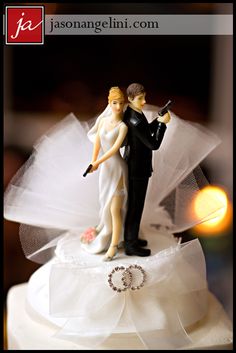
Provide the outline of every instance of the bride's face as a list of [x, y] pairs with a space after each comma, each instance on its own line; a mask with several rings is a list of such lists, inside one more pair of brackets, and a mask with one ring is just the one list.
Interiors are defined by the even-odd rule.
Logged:
[[111, 108], [113, 113], [115, 114], [119, 114], [123, 112], [124, 104], [124, 100], [122, 99], [114, 99], [116, 100], [112, 100], [110, 103]]

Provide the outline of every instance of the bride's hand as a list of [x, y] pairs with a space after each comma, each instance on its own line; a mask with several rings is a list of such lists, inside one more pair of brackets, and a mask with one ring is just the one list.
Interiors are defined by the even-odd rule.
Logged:
[[96, 162], [91, 163], [92, 165], [92, 167], [90, 171], [91, 173], [97, 170], [99, 166], [100, 165]]

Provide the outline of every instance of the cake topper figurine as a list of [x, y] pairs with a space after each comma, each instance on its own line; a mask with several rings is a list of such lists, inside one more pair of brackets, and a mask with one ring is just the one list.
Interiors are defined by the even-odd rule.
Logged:
[[[118, 245], [120, 240], [126, 212], [127, 204], [127, 166], [120, 153], [120, 148], [126, 136], [128, 129], [122, 120], [123, 118], [123, 111], [125, 100], [123, 93], [118, 87], [112, 87], [109, 92], [108, 100], [109, 104], [107, 111], [108, 115], [104, 114], [98, 117], [94, 127], [89, 131], [88, 135], [94, 144], [92, 160], [89, 166], [83, 175], [94, 172], [100, 166], [99, 182], [100, 214], [100, 224], [94, 228], [87, 229], [80, 237], [83, 244], [83, 248], [88, 251], [94, 253], [98, 253], [106, 249], [109, 244], [109, 247], [103, 259], [105, 261], [110, 261], [114, 257], [118, 250]], [[100, 150], [102, 151], [102, 156], [98, 158]]]
[[[152, 172], [152, 150], [156, 150], [160, 147], [166, 129], [166, 125], [170, 120], [170, 115], [168, 111], [171, 101], [166, 104], [153, 121], [149, 124], [142, 111], [145, 101], [146, 92], [142, 84], [134, 83], [127, 88], [127, 95], [130, 103], [123, 115], [124, 101], [124, 95], [117, 86], [110, 89], [108, 100], [110, 108], [105, 110], [107, 112], [98, 117], [94, 127], [89, 131], [88, 136], [92, 133], [94, 146], [92, 161], [82, 176], [93, 172], [102, 164], [102, 169], [99, 176], [100, 214], [100, 224], [96, 227], [91, 227], [81, 234], [80, 238], [84, 249], [93, 253], [98, 253], [106, 249], [111, 236], [111, 242], [103, 260], [110, 262], [117, 252], [119, 244], [124, 237], [125, 255], [150, 256], [151, 250], [142, 248], [148, 244], [145, 239], [138, 238], [140, 224], [149, 178]], [[119, 151], [128, 131], [128, 137], [126, 141], [125, 154], [126, 166]], [[102, 157], [97, 159], [101, 149], [103, 153]], [[124, 114], [124, 123], [122, 121]]]
[[130, 103], [124, 114], [124, 121], [128, 127], [128, 142], [126, 148], [125, 155], [128, 165], [128, 191], [129, 189], [127, 216], [126, 215], [124, 236], [125, 246], [125, 252], [127, 255], [148, 256], [151, 254], [151, 250], [142, 248], [147, 245], [147, 240], [138, 238], [140, 225], [149, 178], [152, 173], [152, 150], [157, 150], [160, 146], [166, 130], [166, 125], [170, 120], [170, 115], [168, 111], [171, 102], [169, 101], [156, 118], [149, 124], [142, 110], [144, 106], [146, 93], [144, 87], [138, 83], [133, 83], [127, 87], [127, 95]]
[[[220, 203], [208, 197], [208, 206], [200, 219], [190, 204], [200, 187], [207, 183], [199, 168], [199, 164], [219, 143], [218, 137], [203, 127], [181, 119], [171, 112], [171, 122], [169, 110], [170, 100], [161, 111], [155, 106], [145, 105], [145, 88], [141, 85], [136, 83], [130, 85], [127, 90], [129, 105], [125, 111], [125, 94], [117, 87], [112, 87], [109, 92], [107, 108], [97, 117], [95, 124], [81, 122], [73, 113], [69, 114], [36, 141], [32, 155], [10, 182], [4, 196], [4, 218], [21, 223], [20, 240], [26, 256], [30, 260], [42, 263], [60, 254], [67, 259], [74, 259], [78, 262], [90, 261], [92, 256], [87, 256], [86, 252], [93, 254], [105, 253], [104, 260], [111, 260], [117, 252], [118, 247], [123, 241], [126, 255], [149, 256], [151, 251], [145, 247], [148, 239], [153, 256], [156, 250], [152, 243], [152, 232], [154, 226], [158, 231], [155, 236], [160, 240], [160, 228], [170, 237], [214, 216], [214, 212], [222, 207]], [[120, 148], [125, 145], [124, 157], [120, 152]], [[144, 239], [139, 239], [139, 233], [144, 234]]]

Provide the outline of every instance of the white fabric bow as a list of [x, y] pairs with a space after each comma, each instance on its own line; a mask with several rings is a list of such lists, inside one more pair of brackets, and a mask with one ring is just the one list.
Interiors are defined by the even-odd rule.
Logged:
[[[69, 318], [63, 327], [57, 332], [56, 337], [73, 341], [79, 344], [91, 347], [96, 347], [100, 345], [114, 333], [122, 333], [122, 328], [127, 334], [127, 325], [133, 333], [137, 334], [146, 349], [170, 349], [181, 348], [192, 342], [184, 327], [190, 325], [188, 312], [190, 307], [195, 312], [193, 320], [200, 319], [205, 313], [207, 302], [207, 286], [204, 256], [198, 239], [161, 251], [151, 258], [139, 261], [147, 276], [143, 287], [138, 290], [127, 289], [121, 292], [113, 291], [108, 282], [108, 277], [115, 265], [102, 266], [90, 268], [71, 264], [53, 264], [50, 280], [50, 312], [53, 316]], [[130, 264], [120, 261], [118, 265], [127, 268]], [[124, 317], [129, 317], [129, 321], [125, 321]]]

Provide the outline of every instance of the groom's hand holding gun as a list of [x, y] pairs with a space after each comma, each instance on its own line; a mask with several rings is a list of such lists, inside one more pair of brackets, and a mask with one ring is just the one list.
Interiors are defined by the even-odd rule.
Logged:
[[170, 99], [165, 106], [158, 112], [158, 115], [157, 120], [160, 122], [167, 124], [170, 120], [170, 116], [169, 109], [172, 103], [172, 102]]

